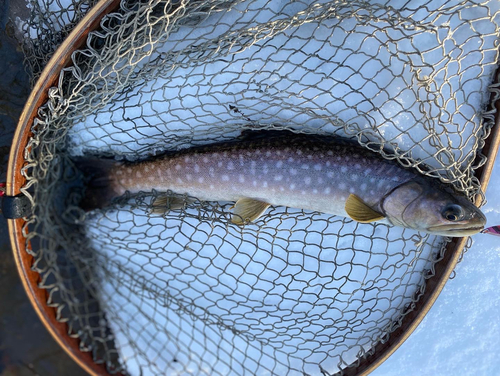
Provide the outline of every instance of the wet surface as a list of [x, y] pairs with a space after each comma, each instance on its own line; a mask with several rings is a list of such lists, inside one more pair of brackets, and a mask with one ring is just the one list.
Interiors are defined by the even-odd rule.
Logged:
[[[10, 247], [6, 220], [0, 214], [0, 376], [35, 375], [67, 375], [78, 376], [86, 374], [64, 351], [55, 341], [44, 327], [31, 305], [21, 283]], [[23, 67], [23, 55], [14, 36], [15, 32], [13, 21], [16, 15], [26, 11], [22, 0], [10, 1], [0, 1], [0, 137], [0, 182], [5, 182], [8, 156], [17, 121], [29, 92], [29, 79]]]

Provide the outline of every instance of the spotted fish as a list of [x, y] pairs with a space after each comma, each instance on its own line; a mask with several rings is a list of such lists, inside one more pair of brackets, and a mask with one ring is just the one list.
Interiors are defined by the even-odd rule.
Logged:
[[[127, 191], [132, 193], [151, 190], [164, 191], [168, 190], [210, 201], [234, 201], [232, 221], [238, 225], [257, 220], [270, 205], [305, 209], [348, 217], [363, 223], [385, 220], [394, 225], [445, 236], [467, 236], [481, 231], [486, 223], [482, 212], [463, 196], [435, 179], [426, 177], [411, 169], [405, 168], [353, 143], [329, 137], [296, 134], [288, 131], [275, 132], [260, 132], [239, 140], [183, 150], [136, 163], [127, 163], [99, 161], [89, 169], [87, 160], [87, 172], [93, 171], [82, 206], [88, 210], [105, 206], [112, 199], [123, 194]], [[165, 197], [160, 197], [154, 202], [155, 212], [164, 210], [168, 205]]]

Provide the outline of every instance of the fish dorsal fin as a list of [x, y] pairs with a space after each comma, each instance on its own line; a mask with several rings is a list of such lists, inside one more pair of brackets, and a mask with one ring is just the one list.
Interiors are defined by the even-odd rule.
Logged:
[[252, 222], [259, 218], [271, 204], [265, 202], [250, 198], [242, 198], [237, 201], [233, 207], [234, 209], [234, 214], [231, 220], [234, 224], [241, 225], [247, 222]]
[[345, 209], [350, 218], [358, 222], [363, 223], [368, 223], [380, 220], [386, 217], [385, 216], [371, 208], [366, 204], [357, 196], [351, 193], [345, 204]]
[[191, 201], [180, 195], [176, 196], [177, 195], [171, 195], [165, 194], [167, 195], [160, 195], [154, 199], [151, 209], [151, 214], [164, 214], [172, 210], [178, 210], [184, 208], [186, 204], [187, 204]]

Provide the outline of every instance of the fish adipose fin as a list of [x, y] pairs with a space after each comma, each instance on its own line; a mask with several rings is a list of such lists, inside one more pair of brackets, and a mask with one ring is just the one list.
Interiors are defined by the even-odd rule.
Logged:
[[182, 209], [188, 204], [193, 201], [188, 199], [184, 196], [160, 195], [154, 199], [151, 210], [151, 214], [164, 214], [172, 210], [177, 210]]
[[380, 220], [386, 217], [385, 216], [371, 208], [366, 204], [357, 196], [351, 193], [345, 204], [345, 209], [350, 218], [358, 222], [363, 223], [368, 223]]
[[248, 198], [242, 198], [237, 201], [233, 207], [234, 209], [234, 214], [231, 220], [234, 224], [241, 225], [245, 224], [247, 222], [252, 222], [259, 218], [271, 204], [254, 199]]

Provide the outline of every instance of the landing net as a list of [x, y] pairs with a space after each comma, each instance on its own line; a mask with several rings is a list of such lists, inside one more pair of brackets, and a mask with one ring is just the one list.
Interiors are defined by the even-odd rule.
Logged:
[[[229, 221], [231, 203], [187, 201], [187, 208], [160, 216], [149, 215], [150, 202], [160, 191], [125, 196], [109, 208], [86, 214], [77, 206], [83, 190], [82, 177], [71, 160], [77, 156], [99, 156], [133, 161], [172, 150], [237, 138], [245, 129], [286, 129], [302, 133], [333, 134], [357, 140], [361, 145], [430, 176], [452, 184], [472, 199], [479, 190], [477, 157], [493, 125], [494, 112], [488, 109], [493, 75], [497, 67], [500, 14], [498, 1], [264, 1], [173, 1], [122, 1], [119, 10], [104, 17], [99, 31], [90, 32], [85, 46], [72, 55], [72, 66], [63, 70], [57, 85], [49, 91], [49, 100], [39, 111], [26, 152], [25, 192], [35, 207], [26, 227], [42, 289], [47, 289], [49, 305], [57, 308], [59, 321], [67, 323], [69, 335], [79, 338], [82, 351], [91, 351], [95, 362], [106, 363], [109, 372], [136, 375], [332, 375], [366, 358], [376, 345], [387, 340], [425, 291], [424, 280], [432, 278], [435, 263], [441, 259], [448, 239], [381, 224], [358, 224], [347, 218], [275, 206], [257, 221], [240, 228]], [[52, 53], [94, 2], [43, 2], [32, 4], [32, 18], [24, 25], [27, 62], [35, 78]]]

